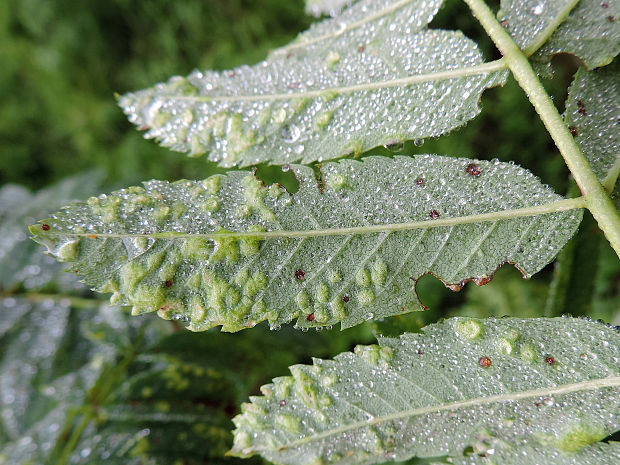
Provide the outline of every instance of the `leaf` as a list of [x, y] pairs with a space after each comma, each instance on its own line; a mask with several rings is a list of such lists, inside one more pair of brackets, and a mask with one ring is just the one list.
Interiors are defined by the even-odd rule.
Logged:
[[620, 23], [616, 20], [620, 15], [620, 2], [616, 0], [603, 1], [599, 0], [502, 0], [498, 17], [511, 35], [513, 39], [528, 56], [533, 54], [532, 61], [540, 63], [549, 63], [554, 55], [561, 53], [569, 53], [575, 55], [590, 69], [609, 64], [620, 51]]
[[0, 188], [0, 289], [10, 290], [21, 285], [28, 290], [56, 287], [66, 291], [73, 291], [84, 288], [73, 276], [60, 272], [62, 267], [52, 259], [40, 253], [40, 248], [28, 239], [27, 226], [38, 218], [48, 214], [69, 202], [96, 193], [102, 173], [90, 172], [85, 174], [68, 178], [55, 185], [41, 190], [34, 194], [21, 186], [9, 184]]
[[305, 9], [306, 13], [318, 17], [323, 15], [336, 16], [341, 13], [343, 9], [350, 6], [356, 0], [306, 0], [306, 5]]
[[300, 184], [299, 192], [290, 194], [276, 184], [267, 187], [248, 172], [239, 171], [201, 181], [151, 182], [72, 206], [31, 229], [35, 239], [48, 247], [48, 252], [63, 261], [73, 261], [72, 268], [99, 292], [114, 292], [112, 302], [132, 305], [134, 315], [157, 310], [161, 317], [179, 319], [195, 332], [221, 324], [224, 331], [237, 331], [268, 319], [273, 328], [297, 318], [296, 327], [322, 327], [341, 322], [344, 328], [372, 319], [423, 308], [415, 293], [415, 283], [423, 274], [432, 273], [453, 290], [459, 290], [470, 279], [481, 285], [490, 281], [496, 268], [505, 262], [514, 263], [527, 278], [550, 262], [577, 228], [581, 217], [581, 199], [562, 200], [528, 172], [512, 164], [426, 155], [415, 157], [368, 157], [362, 162], [349, 160], [324, 164], [318, 182], [310, 167], [291, 166]]
[[500, 7], [497, 16], [501, 23], [507, 30], [516, 44], [528, 55], [534, 53], [549, 37], [566, 18], [579, 0], [501, 0]]
[[616, 61], [604, 68], [593, 71], [586, 71], [583, 67], [579, 69], [569, 90], [564, 119], [599, 180], [611, 191], [620, 172], [620, 118], [620, 61]]
[[575, 453], [566, 454], [552, 449], [544, 448], [535, 448], [527, 445], [516, 449], [510, 448], [500, 448], [486, 457], [482, 457], [474, 455], [466, 458], [458, 458], [450, 463], [454, 465], [538, 465], [542, 464], [565, 465], [596, 465], [620, 462], [620, 443], [616, 442], [605, 443], [601, 442], [587, 446]]
[[292, 376], [277, 378], [261, 389], [264, 397], [250, 397], [251, 403], [242, 405], [243, 414], [234, 419], [236, 427], [233, 454], [241, 456], [259, 454], [268, 460], [282, 464], [338, 463], [342, 465], [382, 463], [386, 460], [401, 461], [411, 457], [462, 456], [466, 453], [488, 454], [497, 447], [519, 449], [524, 443], [544, 454], [553, 454], [553, 449], [570, 454], [620, 429], [615, 413], [620, 405], [620, 369], [618, 365], [620, 335], [610, 327], [578, 319], [519, 319], [481, 320], [456, 318], [425, 327], [425, 334], [405, 334], [398, 339], [382, 338], [375, 346], [357, 346], [353, 353], [342, 353], [332, 361], [315, 359], [312, 366], [296, 365], [291, 368]]
[[[592, 69], [608, 65], [620, 52], [620, 0], [580, 0], [575, 8], [568, 17], [558, 28], [532, 58], [533, 61], [548, 63], [553, 56], [560, 53], [568, 53], [574, 55], [580, 59], [588, 69]], [[555, 3], [554, 0], [546, 3]]]
[[506, 76], [503, 61], [483, 63], [481, 54], [475, 44], [458, 31], [427, 30], [426, 26], [441, 4], [440, 0], [361, 0], [335, 18], [326, 20], [313, 26], [290, 45], [274, 51], [267, 60], [251, 67], [245, 66], [229, 71], [195, 71], [186, 78], [175, 77], [152, 88], [123, 96], [118, 102], [131, 121], [165, 146], [194, 155], [209, 153], [208, 158], [225, 166], [245, 166], [262, 162], [282, 164], [300, 160], [305, 163], [334, 158], [351, 153], [357, 154], [381, 144], [391, 144], [402, 140], [438, 136], [464, 124], [478, 114], [481, 95], [486, 88], [502, 84]]
[[[96, 302], [79, 310], [67, 299], [46, 299], [35, 305], [26, 298], [17, 297], [0, 300], [0, 348], [1, 389], [0, 404], [0, 464], [17, 465], [53, 463], [147, 465], [173, 465], [182, 459], [185, 465], [238, 462], [222, 459], [230, 441], [230, 421], [225, 409], [233, 409], [239, 393], [233, 379], [212, 365], [204, 353], [183, 344], [178, 335], [169, 335], [171, 328], [160, 321], [130, 319], [116, 308], [105, 306], [98, 308]], [[180, 359], [169, 348], [184, 347], [188, 360]]]

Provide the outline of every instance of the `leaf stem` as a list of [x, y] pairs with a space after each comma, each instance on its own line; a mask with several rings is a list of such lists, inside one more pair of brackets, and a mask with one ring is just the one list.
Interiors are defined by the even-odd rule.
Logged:
[[591, 212], [613, 248], [620, 258], [620, 216], [605, 190], [594, 174], [589, 164], [572, 136], [553, 103], [524, 54], [517, 46], [509, 35], [499, 23], [492, 12], [483, 0], [464, 0], [500, 51], [518, 83], [526, 93], [554, 141], [579, 187], [584, 197], [586, 206]]

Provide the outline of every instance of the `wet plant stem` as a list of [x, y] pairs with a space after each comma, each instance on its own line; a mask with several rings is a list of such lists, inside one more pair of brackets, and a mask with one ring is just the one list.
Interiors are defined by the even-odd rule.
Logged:
[[483, 0], [464, 0], [480, 23], [502, 54], [506, 63], [536, 110], [559, 150], [584, 197], [585, 203], [618, 256], [620, 257], [620, 216], [607, 193], [593, 172], [588, 162], [575, 141], [536, 74], [533, 70], [526, 56], [519, 48], [497, 20], [495, 16]]

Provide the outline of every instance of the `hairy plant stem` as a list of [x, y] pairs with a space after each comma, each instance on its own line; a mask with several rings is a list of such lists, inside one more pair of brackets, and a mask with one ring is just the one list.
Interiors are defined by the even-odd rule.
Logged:
[[524, 54], [517, 46], [510, 36], [499, 23], [493, 13], [483, 0], [464, 0], [480, 23], [502, 54], [505, 61], [539, 115], [559, 150], [585, 199], [585, 204], [592, 214], [616, 253], [620, 258], [620, 216], [607, 193], [596, 177], [586, 159], [568, 129], [553, 103]]

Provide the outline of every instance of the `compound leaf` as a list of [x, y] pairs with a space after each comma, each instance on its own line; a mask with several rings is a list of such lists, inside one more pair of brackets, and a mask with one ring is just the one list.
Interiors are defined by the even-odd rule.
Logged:
[[581, 200], [563, 200], [525, 170], [512, 164], [424, 155], [413, 158], [368, 157], [362, 162], [350, 160], [324, 164], [318, 181], [311, 167], [291, 166], [301, 186], [293, 195], [276, 184], [267, 187], [251, 173], [239, 171], [198, 181], [161, 182], [156, 181], [77, 204], [30, 228], [33, 234], [58, 260], [73, 262], [72, 269], [84, 277], [85, 282], [100, 292], [113, 292], [112, 302], [132, 305], [134, 315], [158, 310], [161, 317], [178, 319], [197, 332], [221, 324], [224, 331], [237, 331], [267, 319], [274, 328], [297, 317], [297, 327], [346, 326], [422, 308], [414, 285], [423, 274], [432, 273], [455, 291], [471, 280], [480, 285], [490, 282], [497, 267], [506, 262], [514, 263], [527, 278], [551, 261], [577, 228], [581, 217]]
[[504, 62], [483, 63], [479, 48], [459, 31], [427, 30], [427, 25], [441, 4], [441, 0], [360, 0], [337, 17], [316, 24], [289, 45], [274, 51], [267, 60], [251, 67], [246, 66], [223, 72], [193, 72], [187, 78], [175, 77], [152, 88], [123, 96], [119, 102], [131, 121], [165, 146], [194, 155], [208, 153], [208, 158], [225, 166], [244, 166], [264, 162], [284, 164], [300, 160], [304, 163], [338, 157], [350, 153], [357, 154], [379, 145], [410, 139], [438, 136], [464, 124], [478, 113], [481, 94], [486, 88], [502, 84], [506, 76]]
[[[318, 463], [367, 464], [405, 460], [413, 456], [424, 457], [450, 456], [457, 459], [467, 453], [490, 456], [495, 450], [512, 448], [513, 452], [530, 448], [547, 457], [572, 454], [620, 429], [617, 410], [620, 406], [620, 336], [615, 328], [584, 320], [572, 319], [494, 319], [484, 320], [455, 318], [425, 327], [423, 334], [405, 334], [399, 338], [380, 338], [377, 345], [356, 347], [353, 353], [342, 353], [333, 360], [315, 360], [312, 366], [296, 365], [291, 367], [292, 376], [277, 378], [261, 389], [264, 397], [250, 397], [251, 402], [242, 406], [243, 413], [235, 418], [235, 440], [232, 453], [241, 456], [256, 454], [279, 464], [314, 464]], [[557, 463], [544, 461], [515, 463]]]

